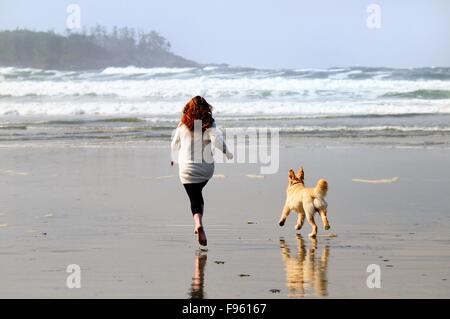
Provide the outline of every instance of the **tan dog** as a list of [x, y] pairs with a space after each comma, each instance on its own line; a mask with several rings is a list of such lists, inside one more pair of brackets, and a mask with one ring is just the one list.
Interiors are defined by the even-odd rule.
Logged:
[[285, 204], [278, 224], [282, 227], [291, 211], [295, 211], [299, 214], [295, 229], [299, 231], [302, 227], [304, 222], [305, 216], [312, 227], [312, 232], [308, 235], [314, 238], [317, 234], [317, 226], [314, 219], [314, 215], [316, 211], [320, 214], [325, 231], [330, 228], [327, 216], [327, 202], [324, 200], [328, 190], [328, 184], [326, 180], [322, 179], [319, 180], [315, 188], [305, 188], [304, 183], [304, 174], [303, 167], [301, 167], [296, 176], [292, 169], [290, 169], [288, 177], [288, 186], [286, 192], [287, 195]]

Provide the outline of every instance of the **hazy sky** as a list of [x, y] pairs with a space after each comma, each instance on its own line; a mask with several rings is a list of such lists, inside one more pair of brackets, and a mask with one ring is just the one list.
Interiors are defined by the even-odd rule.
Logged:
[[[81, 7], [81, 25], [88, 27], [99, 24], [109, 27], [114, 25], [136, 27], [146, 31], [156, 30], [169, 40], [175, 53], [202, 63], [227, 63], [233, 65], [267, 68], [322, 68], [334, 66], [353, 66], [358, 65], [399, 67], [450, 66], [450, 0], [444, 0], [279, 0], [132, 0], [121, 1], [107, 0], [38, 0], [0, 0], [0, 29], [28, 28], [33, 29], [63, 31], [66, 27], [66, 6], [74, 2]], [[368, 29], [366, 21], [369, 14], [365, 11], [370, 3], [378, 4], [381, 9], [381, 27], [377, 29]]]

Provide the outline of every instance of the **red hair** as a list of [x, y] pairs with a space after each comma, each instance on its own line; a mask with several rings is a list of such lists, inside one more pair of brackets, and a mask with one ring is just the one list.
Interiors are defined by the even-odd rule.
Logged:
[[212, 107], [202, 96], [196, 96], [189, 101], [188, 101], [183, 110], [183, 114], [180, 122], [184, 124], [189, 128], [190, 132], [194, 130], [194, 120], [202, 120], [202, 130], [203, 132], [207, 129], [213, 126], [214, 122], [212, 115]]

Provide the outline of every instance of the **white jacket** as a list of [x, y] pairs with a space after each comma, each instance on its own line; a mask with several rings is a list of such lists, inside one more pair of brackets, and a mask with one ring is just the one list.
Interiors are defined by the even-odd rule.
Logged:
[[178, 151], [179, 178], [183, 184], [192, 183], [200, 183], [208, 180], [213, 176], [214, 170], [214, 166], [213, 155], [211, 145], [218, 149], [229, 157], [232, 156], [223, 140], [221, 132], [214, 126], [208, 129], [203, 134], [196, 134], [188, 129], [186, 125], [180, 123], [175, 131], [171, 144], [172, 154], [172, 161]]

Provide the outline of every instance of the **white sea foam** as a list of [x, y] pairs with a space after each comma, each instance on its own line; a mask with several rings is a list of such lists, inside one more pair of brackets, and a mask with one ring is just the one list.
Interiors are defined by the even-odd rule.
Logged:
[[[322, 117], [331, 115], [338, 116], [372, 115], [419, 114], [450, 114], [450, 103], [443, 101], [421, 101], [413, 102], [409, 101], [387, 102], [381, 104], [374, 102], [342, 101], [331, 101], [327, 102], [315, 101], [308, 102], [282, 101], [222, 101], [218, 99], [209, 99], [214, 106], [215, 114], [221, 116], [262, 116], [283, 115], [287, 116]], [[20, 116], [29, 115], [102, 115], [106, 116], [125, 115], [152, 116], [173, 115], [179, 115], [185, 103], [184, 99], [171, 101], [151, 100], [123, 100], [93, 99], [75, 101], [70, 99], [49, 99], [44, 101], [34, 98], [27, 101], [13, 103], [0, 99], [0, 115], [16, 115]]]
[[208, 71], [216, 70], [220, 67], [216, 66], [207, 66], [203, 68], [203, 70]]
[[[303, 132], [307, 133], [316, 132], [373, 132], [386, 131], [409, 132], [450, 132], [450, 126], [436, 126], [432, 127], [420, 126], [361, 126], [357, 127], [353, 126], [334, 126], [330, 127], [322, 126], [297, 126], [293, 127], [271, 127], [271, 129], [279, 130], [280, 132], [291, 133], [299, 133]], [[256, 127], [247, 127], [243, 128], [227, 128], [226, 130], [230, 132], [236, 133], [254, 130], [259, 129]]]
[[[295, 78], [279, 76], [255, 76], [230, 74], [222, 76], [191, 75], [187, 77], [182, 75], [192, 70], [191, 68], [157, 68], [147, 69], [131, 67], [127, 68], [108, 68], [98, 73], [86, 73], [51, 71], [35, 71], [27, 69], [18, 74], [24, 73], [32, 78], [13, 78], [0, 82], [0, 97], [96, 97], [100, 96], [133, 99], [145, 98], [150, 99], [185, 99], [199, 93], [209, 98], [243, 100], [273, 100], [296, 101], [331, 100], [371, 100], [392, 92], [408, 92], [432, 90], [450, 91], [450, 81], [432, 80], [423, 81], [374, 79], [352, 80], [345, 77], [350, 74], [361, 73], [360, 69], [338, 74], [327, 79], [317, 78]], [[173, 74], [175, 77], [150, 78], [139, 76], [143, 74], [147, 75], [166, 74]], [[0, 74], [9, 77], [14, 70], [10, 68], [0, 68]], [[38, 73], [42, 77], [38, 81], [30, 74]], [[138, 77], [122, 78], [121, 75], [137, 75]], [[102, 75], [111, 75], [112, 77], [102, 77]]]
[[177, 73], [181, 73], [193, 70], [195, 68], [169, 68], [165, 67], [149, 68], [143, 68], [131, 66], [126, 67], [109, 67], [101, 71], [101, 74], [112, 75], [131, 75], [142, 74], [151, 75], [162, 74]]

